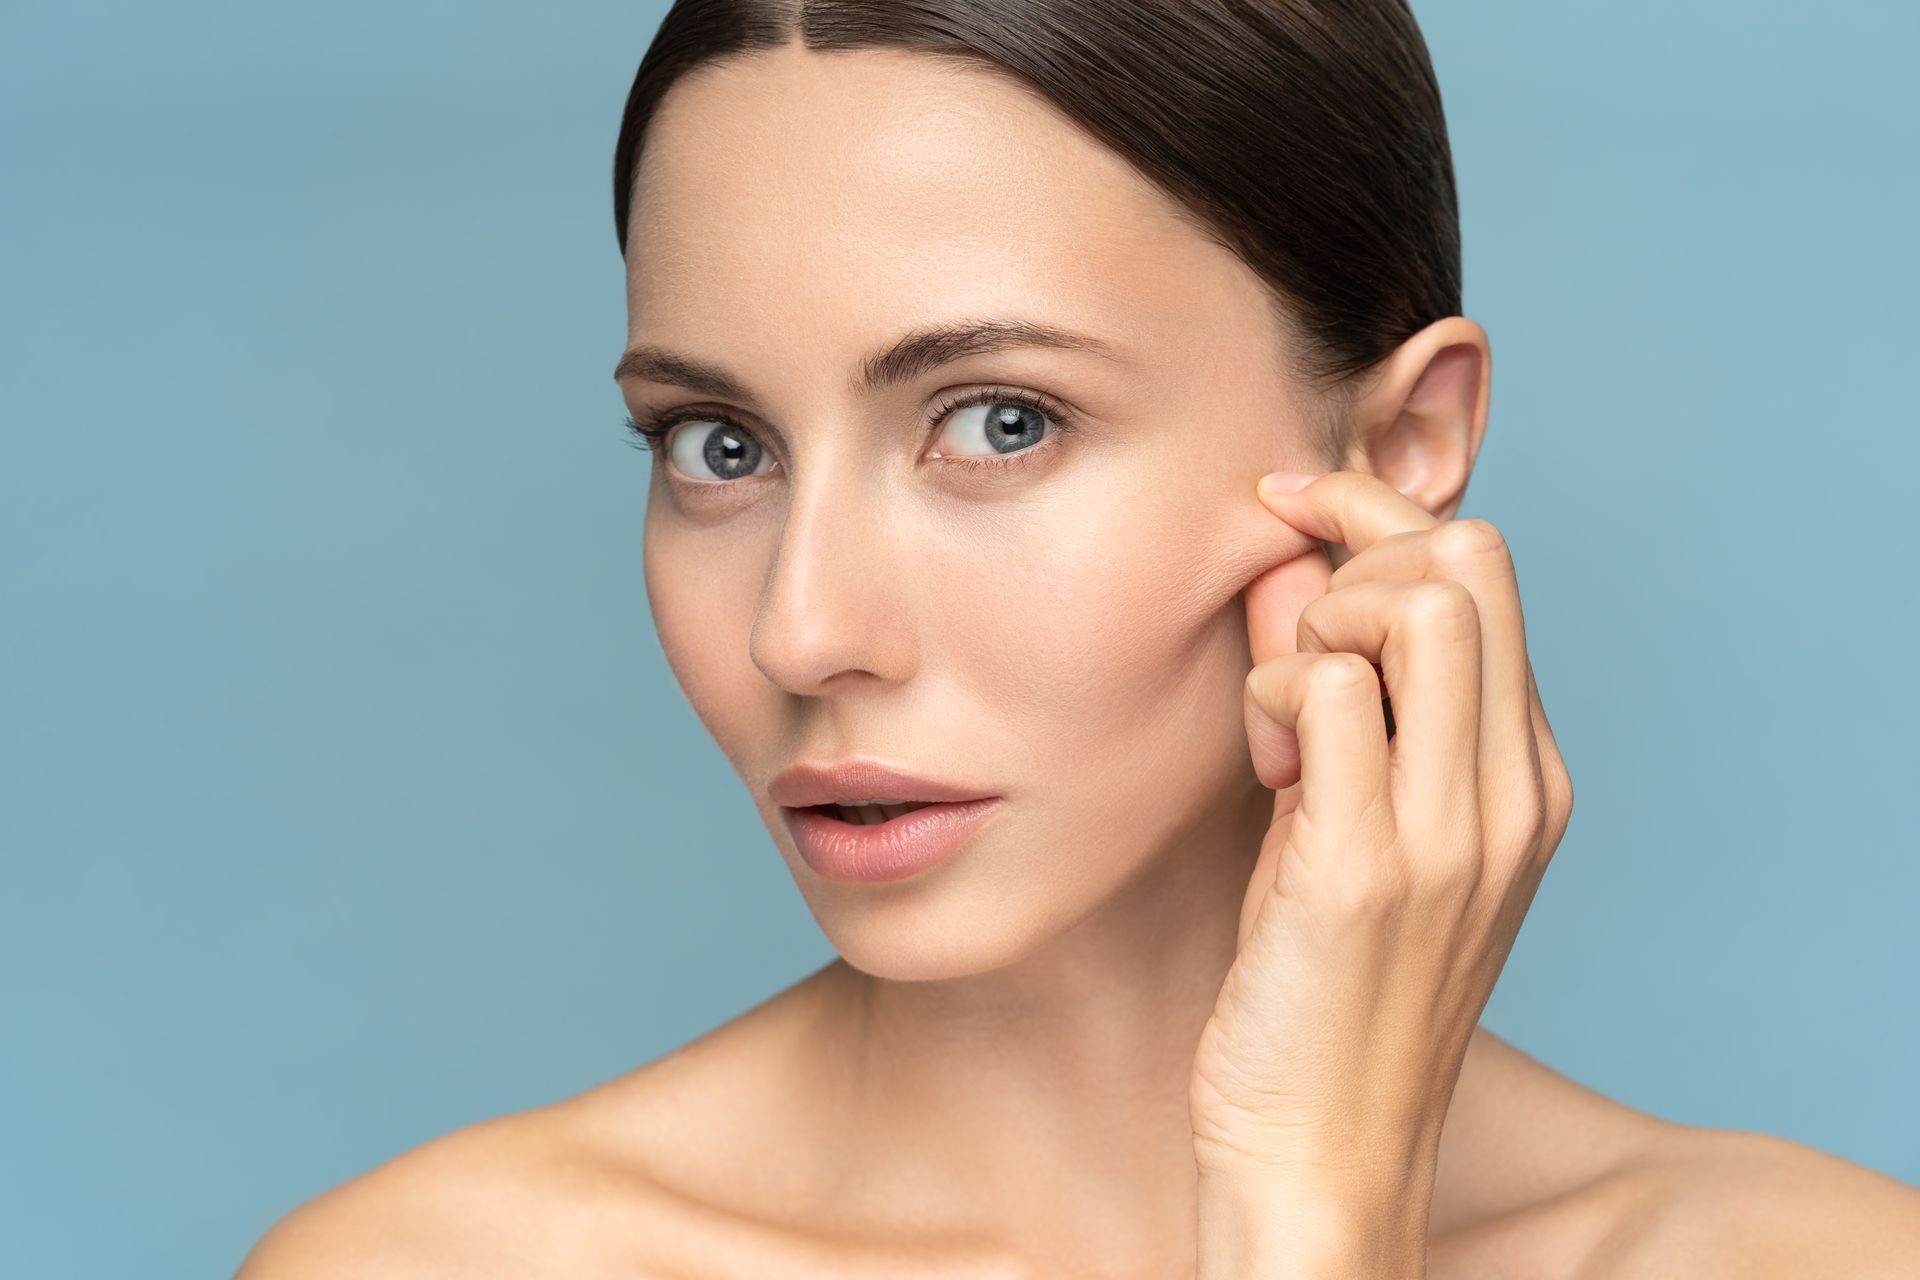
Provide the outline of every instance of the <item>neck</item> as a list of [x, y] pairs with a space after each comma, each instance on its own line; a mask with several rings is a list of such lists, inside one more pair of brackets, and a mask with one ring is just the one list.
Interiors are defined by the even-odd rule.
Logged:
[[[1090, 916], [1009, 966], [958, 978], [907, 982], [874, 977], [837, 960], [816, 975], [825, 996], [819, 1029], [829, 1085], [818, 1118], [836, 1136], [848, 1187], [873, 1188], [877, 1214], [953, 1230], [1034, 1256], [1065, 1255], [1103, 1275], [1131, 1271], [1173, 1274], [1192, 1261], [1196, 1180], [1186, 1098], [1192, 1054], [1234, 956], [1241, 904], [1273, 803], [1271, 791], [1256, 789], [1147, 863], [1147, 870]], [[1174, 1269], [1153, 1271], [1151, 1263], [1164, 1257]]]

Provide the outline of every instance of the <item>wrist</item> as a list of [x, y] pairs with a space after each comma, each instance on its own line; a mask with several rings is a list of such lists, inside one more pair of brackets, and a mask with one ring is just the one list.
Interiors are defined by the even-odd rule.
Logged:
[[1420, 1187], [1368, 1190], [1297, 1178], [1283, 1178], [1273, 1171], [1233, 1175], [1203, 1171], [1198, 1184], [1197, 1280], [1424, 1280], [1429, 1198]]

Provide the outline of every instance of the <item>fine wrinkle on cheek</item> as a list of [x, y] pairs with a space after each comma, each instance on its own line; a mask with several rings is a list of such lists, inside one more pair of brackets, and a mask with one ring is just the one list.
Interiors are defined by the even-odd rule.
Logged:
[[1238, 519], [1231, 524], [1222, 552], [1208, 566], [1210, 572], [1218, 576], [1219, 581], [1211, 584], [1223, 606], [1266, 572], [1321, 548], [1320, 540], [1287, 524], [1260, 506], [1244, 522]]
[[1159, 559], [1148, 564], [1135, 591], [1137, 603], [1127, 610], [1133, 617], [1120, 628], [1138, 641], [1144, 637], [1159, 651], [1160, 663], [1170, 672], [1196, 674], [1218, 661], [1223, 627], [1236, 633], [1235, 644], [1244, 644], [1245, 611], [1240, 597], [1252, 579], [1288, 559], [1290, 549], [1311, 550], [1318, 543], [1283, 528], [1276, 543], [1272, 530], [1237, 522], [1138, 553]]
[[1255, 500], [1250, 511], [1234, 513], [1183, 538], [1134, 547], [1129, 554], [1147, 557], [1135, 569], [1136, 625], [1147, 633], [1205, 645], [1223, 612], [1231, 610], [1244, 617], [1238, 598], [1260, 575], [1320, 548], [1321, 541], [1278, 520]]

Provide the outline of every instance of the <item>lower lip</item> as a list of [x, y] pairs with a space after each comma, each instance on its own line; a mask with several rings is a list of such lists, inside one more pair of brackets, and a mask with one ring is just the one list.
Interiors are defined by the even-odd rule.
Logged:
[[784, 807], [782, 811], [803, 860], [824, 878], [847, 883], [880, 883], [900, 880], [926, 869], [950, 855], [1003, 804], [1002, 796], [968, 801], [930, 804], [879, 824], [856, 825], [815, 809]]

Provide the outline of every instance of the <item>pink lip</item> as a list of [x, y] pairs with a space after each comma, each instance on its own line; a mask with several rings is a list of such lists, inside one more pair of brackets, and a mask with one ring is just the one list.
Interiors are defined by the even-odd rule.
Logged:
[[769, 782], [769, 795], [776, 803], [793, 808], [879, 798], [907, 801], [956, 802], [986, 798], [994, 795], [993, 789], [922, 777], [872, 758], [854, 758], [841, 761], [802, 762], [779, 772]]
[[[879, 824], [858, 825], [813, 808], [784, 806], [781, 811], [802, 858], [815, 872], [828, 879], [849, 883], [891, 882], [909, 877], [946, 858], [1005, 804], [1003, 796], [957, 802], [934, 803]], [[910, 800], [912, 792], [882, 793]]]

